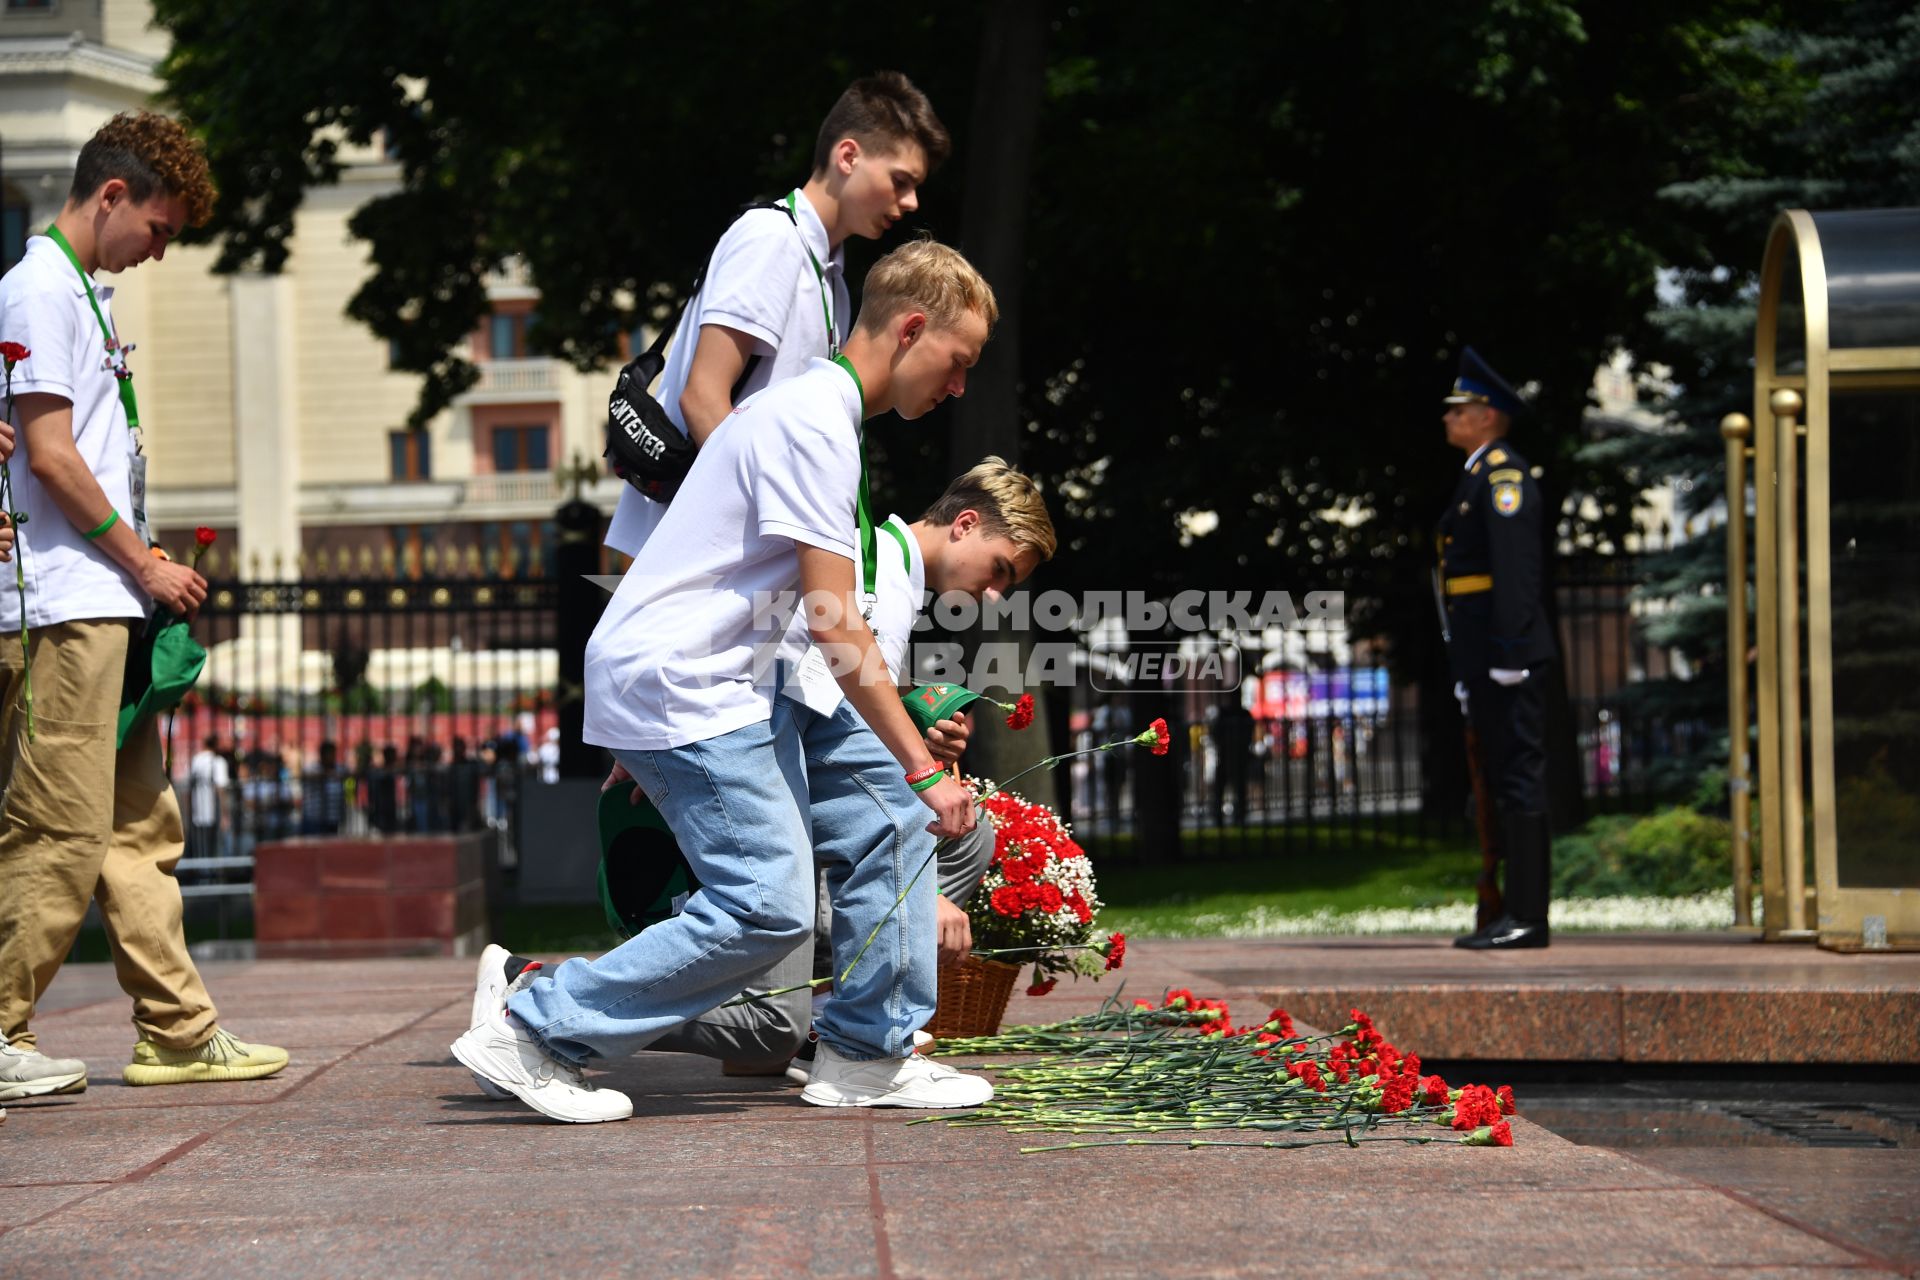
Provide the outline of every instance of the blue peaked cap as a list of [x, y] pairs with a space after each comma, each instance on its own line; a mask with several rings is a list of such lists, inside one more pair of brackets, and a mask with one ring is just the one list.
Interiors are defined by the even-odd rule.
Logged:
[[1470, 345], [1462, 351], [1456, 381], [1443, 402], [1449, 404], [1483, 403], [1510, 416], [1517, 416], [1526, 406], [1518, 394]]

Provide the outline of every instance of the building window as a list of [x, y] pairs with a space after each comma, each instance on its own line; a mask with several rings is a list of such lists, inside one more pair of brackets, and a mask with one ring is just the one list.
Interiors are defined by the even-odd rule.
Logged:
[[498, 360], [514, 358], [518, 348], [517, 317], [508, 315], [495, 315], [490, 318], [489, 339], [489, 357]]
[[58, 0], [7, 0], [6, 7], [8, 12], [17, 12], [50, 14], [58, 11]]
[[426, 431], [402, 430], [389, 433], [390, 447], [390, 478], [394, 481], [424, 481], [431, 478], [431, 441]]
[[24, 254], [25, 243], [29, 235], [29, 209], [22, 205], [8, 204], [0, 214], [0, 272], [7, 270], [20, 261]]
[[389, 545], [394, 558], [396, 571], [407, 578], [419, 578], [422, 573], [425, 549], [438, 543], [441, 532], [437, 525], [397, 525], [389, 527]]
[[551, 429], [545, 425], [495, 427], [492, 432], [493, 471], [497, 472], [542, 471], [550, 470], [549, 439]]
[[528, 358], [533, 353], [528, 344], [528, 333], [537, 321], [537, 311], [497, 313], [489, 317], [487, 336], [488, 358], [495, 360]]

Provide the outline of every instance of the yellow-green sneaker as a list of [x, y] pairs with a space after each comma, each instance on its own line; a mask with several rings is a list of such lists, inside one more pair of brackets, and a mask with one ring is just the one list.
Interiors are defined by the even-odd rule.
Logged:
[[289, 1059], [285, 1049], [242, 1042], [223, 1029], [216, 1029], [210, 1040], [190, 1050], [166, 1049], [145, 1038], [137, 1042], [133, 1052], [133, 1062], [122, 1072], [125, 1084], [136, 1086], [257, 1079], [272, 1075], [285, 1068]]

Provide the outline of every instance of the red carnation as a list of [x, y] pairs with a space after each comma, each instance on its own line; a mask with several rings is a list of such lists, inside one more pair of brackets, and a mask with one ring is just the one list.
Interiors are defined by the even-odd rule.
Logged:
[[1183, 1009], [1191, 1007], [1195, 1004], [1195, 998], [1190, 989], [1181, 988], [1170, 990], [1165, 996], [1165, 1007], [1175, 1009]]
[[1276, 1008], [1270, 1012], [1266, 1025], [1274, 1028], [1281, 1037], [1292, 1037], [1295, 1033], [1294, 1024], [1287, 1011], [1281, 1008]]
[[1171, 743], [1171, 736], [1164, 718], [1155, 718], [1148, 727], [1156, 739], [1150, 750], [1157, 756], [1163, 756], [1167, 754]]
[[1016, 701], [1006, 721], [1008, 727], [1013, 730], [1023, 730], [1033, 723], [1035, 716], [1035, 708], [1033, 696], [1023, 692]]
[[1496, 1091], [1496, 1099], [1499, 1110], [1502, 1115], [1513, 1115], [1517, 1110], [1513, 1092], [1510, 1085], [1502, 1085]]
[[1032, 996], [1042, 996], [1050, 992], [1057, 984], [1058, 978], [1049, 978], [1042, 982], [1036, 982], [1027, 989], [1027, 995]]
[[217, 539], [217, 532], [212, 528], [205, 526], [197, 526], [195, 532], [195, 542], [198, 547], [205, 548], [212, 545]]
[[6, 365], [11, 366], [30, 357], [30, 350], [18, 342], [0, 342], [0, 358], [4, 359]]
[[1392, 1114], [1407, 1110], [1412, 1106], [1415, 1081], [1409, 1077], [1401, 1076], [1387, 1081], [1382, 1092], [1382, 1111]]
[[1019, 888], [1011, 884], [994, 890], [990, 897], [990, 905], [996, 913], [1009, 917], [1018, 917], [1024, 908]]
[[1010, 885], [1023, 885], [1032, 879], [1034, 874], [1030, 863], [1023, 857], [1021, 858], [1010, 858], [1002, 863], [1002, 872]]
[[1513, 1138], [1509, 1122], [1503, 1119], [1492, 1125], [1491, 1130], [1494, 1145], [1504, 1147], [1511, 1147], [1513, 1143]]
[[1143, 998], [1135, 998], [1133, 1002], [1133, 1007], [1137, 1009], [1152, 1010], [1156, 1007], [1150, 1001]]
[[1418, 1084], [1424, 1102], [1431, 1106], [1443, 1106], [1449, 1101], [1449, 1090], [1443, 1078], [1434, 1075], [1423, 1077]]
[[1468, 1085], [1462, 1091], [1451, 1123], [1454, 1129], [1466, 1131], [1474, 1130], [1493, 1123], [1501, 1119], [1497, 1100], [1492, 1090], [1483, 1085]]
[[1111, 971], [1122, 967], [1126, 945], [1125, 934], [1115, 932], [1109, 937], [1105, 969]]
[[1048, 882], [1038, 885], [1040, 897], [1040, 909], [1048, 913], [1058, 912], [1064, 904], [1064, 898], [1059, 887]]

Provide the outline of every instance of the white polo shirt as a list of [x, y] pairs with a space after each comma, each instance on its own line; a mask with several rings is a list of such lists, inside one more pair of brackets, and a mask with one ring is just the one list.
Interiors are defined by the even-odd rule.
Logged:
[[[911, 633], [922, 612], [925, 592], [925, 565], [908, 523], [896, 514], [875, 529], [877, 552], [875, 600], [869, 623], [889, 674], [896, 686], [902, 684]], [[821, 651], [812, 644], [805, 617], [796, 613], [782, 646], [782, 656], [795, 663], [798, 676], [786, 685], [784, 694], [824, 716], [834, 714], [844, 696]]]
[[853, 378], [836, 364], [817, 358], [806, 371], [747, 400], [710, 437], [689, 477], [613, 596], [589, 642], [586, 654], [584, 739], [591, 744], [629, 750], [662, 750], [716, 737], [769, 718], [773, 691], [772, 660], [789, 628], [800, 589], [798, 543], [858, 560], [855, 511], [860, 475], [861, 400]]
[[[29, 238], [22, 259], [0, 281], [0, 339], [27, 346], [31, 355], [13, 369], [11, 388], [15, 397], [36, 393], [56, 395], [72, 404], [75, 448], [123, 520], [132, 518], [129, 473], [130, 433], [114, 375], [106, 366], [106, 340], [88, 302], [82, 279], [57, 244], [43, 235]], [[17, 531], [15, 552], [25, 573], [28, 627], [42, 627], [62, 622], [144, 617], [150, 602], [124, 570], [73, 526], [32, 473], [30, 452], [17, 410], [13, 415], [17, 447], [9, 463], [16, 505], [32, 518]], [[22, 620], [14, 565], [0, 565], [0, 634], [18, 633]], [[94, 286], [101, 311], [111, 324], [111, 286]]]
[[[739, 400], [804, 371], [811, 360], [827, 357], [850, 325], [850, 302], [844, 275], [844, 250], [829, 248], [827, 230], [809, 199], [795, 190], [795, 220], [775, 209], [752, 209], [736, 219], [715, 248], [701, 289], [689, 302], [672, 339], [656, 394], [670, 420], [686, 435], [687, 429], [680, 405], [702, 325], [719, 325], [752, 335], [757, 361], [740, 392]], [[634, 557], [658, 526], [665, 507], [624, 485], [604, 541], [615, 550]], [[819, 262], [832, 303], [835, 338], [831, 339], [815, 259]]]

